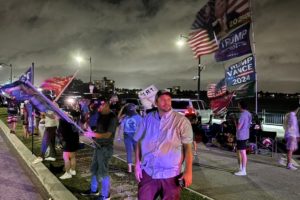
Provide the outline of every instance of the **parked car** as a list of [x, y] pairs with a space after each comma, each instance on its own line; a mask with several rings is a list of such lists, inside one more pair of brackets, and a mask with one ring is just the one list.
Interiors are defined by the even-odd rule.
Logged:
[[191, 108], [192, 108], [197, 116], [201, 119], [201, 123], [209, 123], [212, 115], [212, 111], [203, 100], [190, 99], [180, 98], [173, 98], [172, 101], [172, 108], [176, 111], [184, 115], [188, 112], [191, 112]]

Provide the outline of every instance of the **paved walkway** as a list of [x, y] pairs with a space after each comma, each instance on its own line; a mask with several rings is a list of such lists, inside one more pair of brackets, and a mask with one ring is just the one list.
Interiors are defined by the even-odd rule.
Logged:
[[22, 166], [23, 164], [16, 157], [16, 155], [7, 144], [3, 137], [3, 133], [0, 129], [0, 200], [40, 200], [44, 199], [40, 192], [39, 192], [37, 188], [30, 178], [30, 176], [25, 170]]
[[233, 175], [234, 170], [237, 169], [236, 153], [221, 150], [216, 148], [206, 148], [203, 144], [199, 148], [199, 154], [200, 166], [193, 166], [193, 184], [191, 188], [215, 199], [230, 200], [250, 200], [287, 199], [292, 200], [296, 200], [300, 199], [300, 192], [299, 188], [300, 184], [300, 170], [294, 171], [287, 170], [286, 168], [278, 163], [279, 156], [269, 157], [271, 156], [253, 155], [249, 155], [248, 167], [247, 169], [248, 175], [245, 177], [238, 177]]
[[[198, 148], [198, 152], [199, 165], [193, 165], [193, 183], [190, 188], [207, 196], [217, 200], [268, 200], [280, 200], [284, 199], [293, 200], [300, 200], [300, 169], [296, 171], [292, 171], [288, 170], [277, 162], [279, 158], [277, 155], [272, 158], [271, 156], [253, 155], [249, 155], [248, 170], [248, 176], [244, 177], [238, 177], [233, 175], [237, 166], [236, 154], [232, 152], [227, 151], [216, 148], [208, 148], [201, 144]], [[122, 158], [126, 160], [126, 154], [120, 145], [115, 145], [119, 147], [115, 152]]]

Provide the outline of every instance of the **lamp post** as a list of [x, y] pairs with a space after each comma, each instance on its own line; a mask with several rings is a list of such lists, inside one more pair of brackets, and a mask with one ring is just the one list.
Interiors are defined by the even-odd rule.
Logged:
[[[198, 79], [197, 86], [197, 97], [198, 101], [200, 98], [201, 80], [200, 82], [201, 78], [201, 73], [203, 69], [204, 71], [205, 67], [204, 65], [201, 65], [201, 60], [199, 56], [198, 63], [198, 72], [197, 81]], [[178, 47], [183, 47], [186, 42], [187, 39], [189, 39], [188, 37], [181, 34], [179, 39], [176, 43]]]
[[89, 60], [90, 64], [90, 83], [92, 83], [92, 58], [90, 56]]
[[198, 97], [197, 95], [198, 101], [200, 99], [200, 95], [201, 83], [201, 73], [203, 69], [204, 71], [205, 67], [206, 66], [202, 65], [201, 66], [200, 59], [199, 57], [198, 68], [198, 78], [197, 89]]
[[[92, 82], [92, 60], [91, 56], [88, 58], [90, 66], [88, 67], [90, 68], [89, 73], [89, 87], [90, 93], [93, 93], [94, 85]], [[76, 56], [75, 59], [78, 63], [80, 67], [81, 62], [85, 61], [84, 60], [84, 57], [80, 56]]]
[[9, 67], [10, 67], [10, 83], [12, 83], [12, 64], [9, 64], [9, 65], [5, 63], [0, 63], [0, 67], [4, 66]]

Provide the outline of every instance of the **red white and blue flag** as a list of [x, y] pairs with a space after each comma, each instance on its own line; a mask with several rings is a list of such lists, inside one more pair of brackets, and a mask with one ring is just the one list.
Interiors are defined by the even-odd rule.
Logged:
[[215, 98], [223, 95], [226, 94], [227, 88], [226, 84], [225, 79], [223, 79], [216, 84], [209, 84], [208, 86], [207, 93], [207, 97], [210, 98]]
[[196, 58], [200, 58], [203, 54], [204, 55], [210, 54], [214, 52], [218, 49], [218, 45], [215, 39], [212, 24], [211, 11], [212, 6], [208, 3], [203, 7], [202, 7], [198, 13], [197, 12], [196, 18], [193, 23], [191, 29], [192, 30], [189, 36], [188, 42]]
[[69, 76], [65, 77], [55, 77], [47, 79], [42, 83], [40, 87], [45, 90], [50, 90], [54, 91], [56, 97], [57, 96], [58, 96], [69, 83], [72, 79], [72, 76]]

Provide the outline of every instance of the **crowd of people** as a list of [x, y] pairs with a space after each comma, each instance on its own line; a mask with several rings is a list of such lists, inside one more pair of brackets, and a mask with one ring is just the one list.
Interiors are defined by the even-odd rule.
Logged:
[[[180, 194], [182, 187], [189, 187], [192, 183], [192, 170], [193, 160], [197, 155], [197, 143], [203, 139], [197, 117], [193, 115], [181, 115], [172, 109], [171, 101], [172, 95], [166, 91], [158, 91], [155, 100], [156, 108], [144, 116], [140, 116], [135, 105], [130, 103], [122, 107], [108, 99], [102, 98], [89, 100], [83, 99], [69, 106], [64, 110], [69, 117], [84, 130], [83, 136], [94, 140], [95, 144], [91, 165], [91, 179], [90, 188], [80, 194], [84, 196], [96, 196], [100, 199], [110, 199], [110, 191], [109, 162], [113, 154], [115, 133], [119, 142], [123, 139], [127, 155], [128, 173], [134, 173], [138, 184], [138, 199], [155, 199], [160, 196], [164, 199], [180, 199]], [[79, 149], [79, 132], [74, 125], [59, 117], [52, 111], [41, 113], [34, 111], [29, 102], [24, 102], [20, 109], [15, 99], [11, 98], [8, 104], [8, 123], [12, 134], [15, 133], [18, 112], [22, 112], [22, 116], [25, 139], [34, 132], [31, 124], [34, 124], [42, 140], [40, 155], [34, 160], [34, 164], [44, 161], [56, 161], [56, 144], [62, 145], [65, 172], [59, 179], [69, 179], [76, 175], [76, 153]], [[235, 135], [237, 155], [238, 171], [234, 174], [238, 176], [246, 176], [247, 158], [246, 152], [250, 126], [252, 122], [252, 117], [245, 102], [239, 101], [240, 117], [237, 119], [233, 118], [234, 128]], [[295, 107], [292, 112], [286, 114], [284, 125], [288, 153], [287, 168], [293, 170], [297, 169], [291, 162], [293, 152], [298, 149], [299, 129], [296, 114], [300, 109]], [[101, 184], [101, 192], [98, 188]]]

